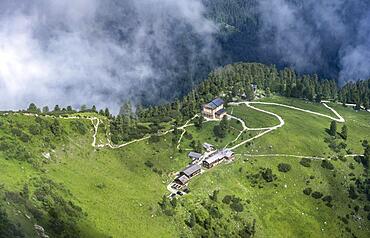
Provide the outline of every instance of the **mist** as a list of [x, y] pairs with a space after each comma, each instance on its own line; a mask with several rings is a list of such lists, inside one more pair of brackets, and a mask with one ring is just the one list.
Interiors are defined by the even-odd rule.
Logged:
[[[197, 0], [125, 0], [121, 1], [117, 0], [0, 0], [0, 85], [0, 110], [25, 108], [31, 101], [40, 106], [58, 104], [62, 106], [71, 105], [75, 107], [85, 104], [90, 106], [94, 104], [99, 108], [109, 107], [116, 113], [124, 100], [131, 100], [136, 104], [161, 101], [181, 94], [181, 90], [175, 87], [191, 80], [195, 59], [201, 58], [211, 65], [217, 48], [212, 36], [218, 31], [216, 25], [204, 17], [204, 6]], [[188, 78], [181, 78], [186, 71]], [[198, 44], [189, 44], [194, 41]]]
[[[248, 30], [235, 31], [225, 38], [219, 27], [223, 19], [222, 14], [230, 14], [228, 10], [232, 1], [225, 2], [218, 0], [27, 0], [0, 0], [0, 110], [16, 110], [26, 107], [32, 102], [41, 107], [45, 105], [52, 107], [57, 104], [63, 107], [71, 104], [75, 109], [85, 104], [89, 106], [95, 105], [99, 108], [109, 107], [114, 113], [118, 113], [120, 106], [124, 101], [129, 100], [136, 104], [158, 104], [184, 95], [213, 69], [223, 64], [242, 61], [250, 61], [292, 67], [300, 73], [317, 73], [321, 76], [337, 79], [341, 86], [347, 82], [370, 78], [370, 0], [333, 0], [313, 1], [285, 0], [235, 1], [236, 14], [235, 21], [240, 20], [241, 28]], [[218, 8], [211, 9], [212, 4], [224, 7], [225, 12], [218, 14]], [[244, 21], [242, 17], [249, 17], [249, 21]]]
[[346, 1], [348, 0], [324, 0], [320, 1], [310, 0], [303, 1], [287, 0], [263, 0], [258, 3], [258, 8], [261, 19], [260, 43], [262, 50], [273, 52], [276, 58], [280, 58], [281, 63], [291, 66], [301, 72], [322, 72], [326, 76], [334, 78], [338, 78], [339, 84], [342, 85], [349, 81], [354, 81], [370, 78], [370, 2], [366, 0]]

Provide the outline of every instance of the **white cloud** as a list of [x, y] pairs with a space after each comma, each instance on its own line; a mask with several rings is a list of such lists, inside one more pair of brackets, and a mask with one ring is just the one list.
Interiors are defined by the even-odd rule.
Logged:
[[147, 88], [154, 99], [159, 96], [157, 91], [163, 82], [170, 84], [172, 71], [164, 66], [156, 67], [158, 60], [176, 65], [177, 53], [170, 45], [173, 35], [187, 34], [182, 25], [177, 29], [169, 29], [171, 21], [178, 21], [199, 35], [206, 48], [212, 43], [212, 35], [216, 29], [212, 22], [205, 18], [202, 4], [197, 0], [145, 0], [141, 1], [129, 0], [122, 1], [76, 0], [59, 1], [55, 0], [10, 1], [4, 0], [0, 5], [5, 13], [0, 18], [0, 110], [25, 108], [31, 101], [41, 106], [58, 104], [65, 105], [95, 104], [101, 107], [109, 106], [116, 111], [123, 99], [135, 99], [138, 90]]

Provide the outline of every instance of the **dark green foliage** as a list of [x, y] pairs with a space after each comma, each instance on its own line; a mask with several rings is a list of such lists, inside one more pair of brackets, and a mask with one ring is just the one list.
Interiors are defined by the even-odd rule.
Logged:
[[214, 126], [214, 127], [213, 131], [215, 136], [219, 138], [223, 138], [226, 137], [228, 128], [229, 128], [228, 122], [226, 117], [224, 117], [219, 124], [219, 125]]
[[53, 134], [57, 137], [61, 136], [62, 134], [62, 129], [60, 123], [57, 119], [54, 119], [51, 125], [50, 124], [50, 129]]
[[203, 126], [204, 117], [201, 115], [195, 120], [194, 126], [199, 129], [201, 129]]
[[275, 180], [276, 180], [276, 175], [273, 174], [271, 169], [269, 168], [265, 168], [267, 169], [263, 169], [261, 172], [262, 178], [267, 182], [271, 182]]
[[54, 110], [54, 112], [59, 112], [61, 110], [59, 106], [60, 105], [55, 105]]
[[222, 217], [222, 215], [219, 210], [218, 207], [215, 207], [213, 206], [209, 208], [209, 215], [213, 218], [214, 218], [218, 219]]
[[333, 120], [330, 125], [329, 131], [329, 135], [334, 136], [332, 137], [336, 137], [337, 131], [337, 126], [336, 121]]
[[348, 190], [349, 196], [350, 198], [354, 200], [358, 198], [359, 196], [359, 195], [354, 185], [352, 184], [351, 184]]
[[21, 130], [22, 129], [17, 128], [12, 128], [11, 131], [13, 135], [18, 137], [22, 142], [26, 143], [30, 141], [30, 136]]
[[84, 135], [88, 132], [88, 128], [87, 127], [84, 123], [79, 120], [74, 120], [70, 122], [70, 125], [73, 130], [82, 135]]
[[325, 202], [329, 202], [329, 204], [332, 200], [332, 196], [328, 195], [325, 196], [321, 199]]
[[25, 237], [21, 230], [18, 229], [15, 225], [11, 223], [5, 211], [1, 205], [0, 203], [0, 237], [3, 238], [18, 238]]
[[334, 168], [334, 166], [330, 161], [326, 160], [322, 160], [321, 165], [321, 167], [329, 170], [333, 170]]
[[202, 153], [203, 148], [202, 143], [198, 140], [199, 141], [195, 141], [193, 140], [190, 144], [190, 146], [193, 150], [195, 152]]
[[33, 103], [31, 103], [28, 108], [27, 111], [27, 112], [32, 113], [40, 113], [41, 112], [40, 109], [38, 109], [36, 105]]
[[291, 165], [286, 163], [281, 163], [278, 165], [278, 170], [281, 172], [285, 172], [283, 173], [290, 171], [291, 169]]
[[149, 141], [148, 139], [149, 143], [155, 144], [153, 143], [158, 143], [160, 140], [160, 136], [156, 135], [152, 135], [149, 137]]
[[238, 235], [240, 236], [238, 237], [245, 238], [250, 238], [254, 236], [256, 232], [255, 226], [256, 222], [255, 218], [253, 221], [253, 225], [249, 224], [244, 225], [243, 229], [239, 231]]
[[311, 162], [312, 160], [308, 158], [303, 158], [302, 160], [301, 158], [300, 164], [305, 167], [311, 167]]
[[42, 129], [40, 125], [41, 124], [33, 124], [29, 126], [29, 132], [33, 135], [40, 135], [42, 131]]
[[303, 191], [304, 194], [306, 195], [310, 195], [312, 192], [312, 188], [305, 188]]
[[366, 140], [366, 144], [365, 142], [363, 146], [364, 148], [364, 153], [363, 157], [360, 158], [361, 162], [366, 170], [367, 169], [369, 168], [370, 158], [370, 146], [367, 142]]
[[222, 201], [222, 202], [226, 204], [230, 204], [232, 199], [232, 196], [230, 195], [225, 195]]
[[321, 192], [315, 191], [311, 194], [312, 197], [316, 199], [319, 199], [324, 196], [323, 195]]
[[30, 162], [31, 158], [31, 154], [27, 151], [24, 145], [23, 145], [17, 140], [11, 137], [1, 137], [0, 140], [0, 152], [2, 152], [6, 159], [10, 160], [13, 159], [13, 160], [26, 161]]
[[150, 161], [146, 161], [144, 164], [149, 168], [153, 168], [154, 166], [154, 164]]
[[214, 190], [212, 194], [212, 195], [209, 196], [212, 201], [217, 202], [218, 202], [218, 198], [219, 190]]
[[233, 202], [230, 204], [230, 208], [237, 212], [242, 212], [244, 209], [244, 207], [242, 203], [240, 202]]
[[165, 195], [163, 195], [162, 200], [163, 201], [159, 202], [159, 206], [161, 207], [163, 213], [167, 216], [174, 216], [175, 214], [173, 202], [171, 203], [170, 199]]
[[193, 228], [196, 224], [196, 217], [194, 212], [192, 210], [190, 213], [189, 221], [185, 223], [191, 228]]
[[348, 136], [348, 129], [346, 125], [343, 125], [342, 129], [341, 130], [341, 134], [340, 132], [341, 137], [345, 140], [347, 140]]

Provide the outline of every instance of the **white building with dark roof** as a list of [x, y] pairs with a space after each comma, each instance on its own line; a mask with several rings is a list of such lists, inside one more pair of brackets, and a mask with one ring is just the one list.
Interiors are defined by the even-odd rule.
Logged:
[[225, 159], [230, 160], [234, 159], [234, 152], [230, 151], [232, 150], [225, 149], [220, 151], [203, 160], [203, 166], [207, 168], [211, 168], [217, 165], [223, 161]]
[[224, 109], [224, 105], [225, 101], [220, 98], [217, 98], [212, 101], [202, 106], [202, 114], [205, 118], [212, 119], [222, 119], [226, 114], [226, 110]]

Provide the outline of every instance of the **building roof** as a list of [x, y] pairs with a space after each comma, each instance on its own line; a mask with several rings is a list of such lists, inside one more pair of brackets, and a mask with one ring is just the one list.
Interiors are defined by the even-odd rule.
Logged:
[[219, 151], [210, 157], [204, 160], [206, 162], [209, 164], [211, 164], [219, 161], [225, 158], [231, 158], [234, 154], [235, 153], [228, 149], [224, 149], [224, 150]]
[[224, 100], [221, 99], [221, 98], [217, 98], [215, 99], [209, 103], [204, 105], [204, 107], [212, 109], [214, 109], [222, 105], [223, 103], [224, 105]]
[[204, 160], [204, 162], [209, 163], [207, 164], [212, 164], [221, 160], [225, 157], [223, 153], [221, 151], [219, 152], [218, 152], [210, 157]]
[[225, 109], [221, 109], [214, 114], [219, 115], [221, 115], [227, 112], [226, 111]]
[[186, 184], [189, 180], [189, 178], [187, 176], [183, 175], [179, 177], [176, 179], [176, 180], [183, 184]]
[[211, 144], [207, 143], [203, 143], [203, 147], [208, 150], [209, 149], [211, 149], [215, 147]]
[[200, 170], [201, 170], [201, 166], [197, 164], [193, 164], [195, 165], [191, 165], [186, 168], [182, 171], [180, 171], [186, 175], [186, 176], [190, 177], [196, 172]]
[[222, 151], [224, 152], [223, 153], [225, 157], [230, 158], [234, 155], [234, 154], [235, 153], [230, 150], [226, 149]]
[[215, 99], [211, 102], [211, 103], [215, 104], [217, 107], [222, 105], [223, 103], [224, 105], [224, 100], [220, 99], [222, 98], [217, 98]]
[[202, 154], [195, 152], [190, 152], [188, 155], [189, 157], [194, 159], [198, 159], [202, 157]]

